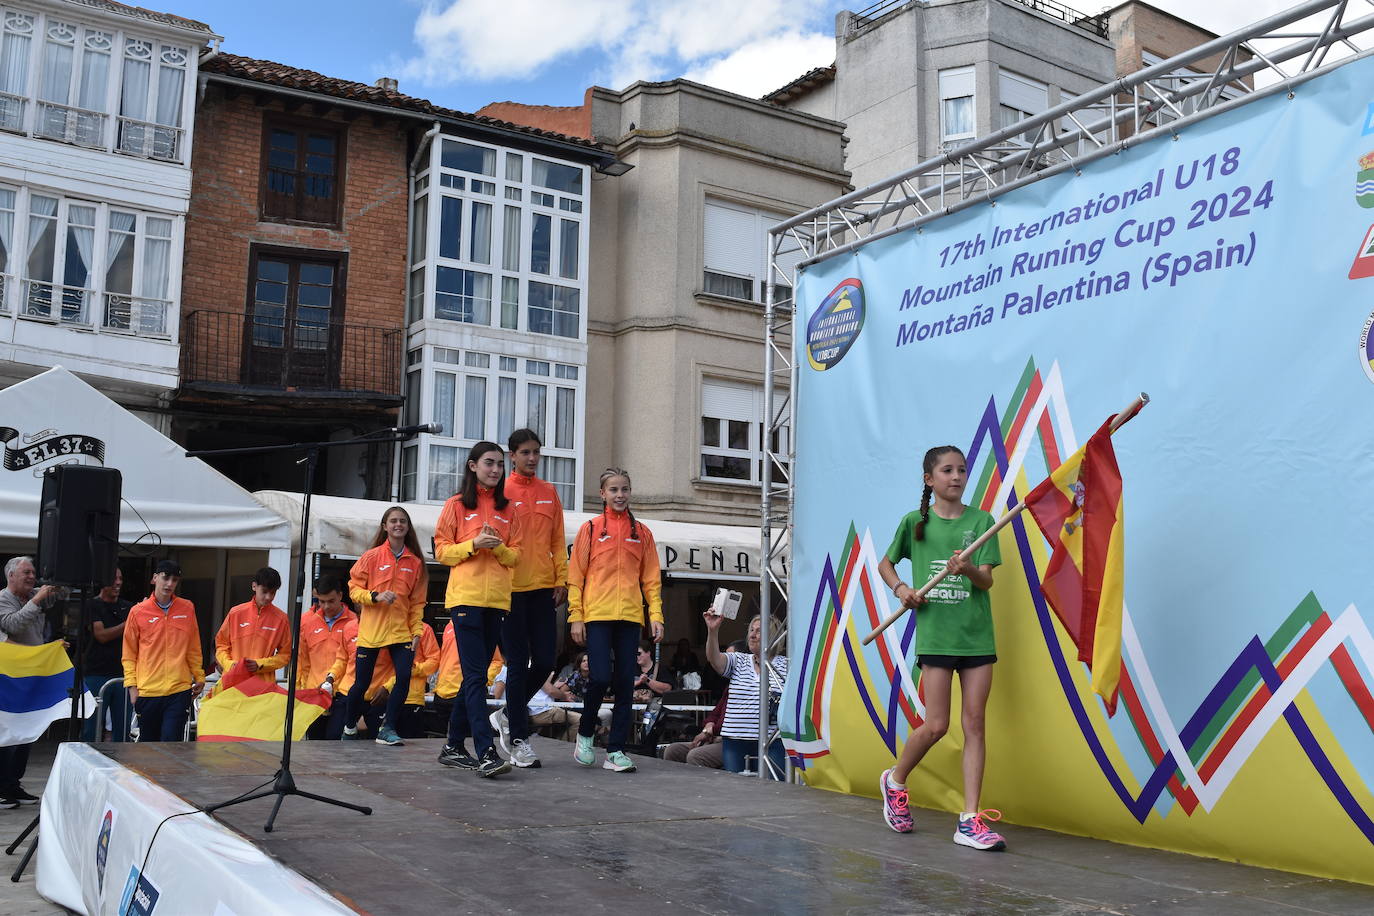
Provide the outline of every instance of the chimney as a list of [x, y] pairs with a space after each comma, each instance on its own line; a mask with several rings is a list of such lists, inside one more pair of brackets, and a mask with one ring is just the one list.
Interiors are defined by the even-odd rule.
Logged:
[[398, 83], [397, 79], [389, 77], [380, 77], [374, 83], [374, 87], [385, 91], [394, 92], [398, 92]]

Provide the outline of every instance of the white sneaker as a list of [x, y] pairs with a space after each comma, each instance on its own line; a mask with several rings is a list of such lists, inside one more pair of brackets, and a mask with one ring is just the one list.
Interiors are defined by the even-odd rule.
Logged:
[[530, 744], [522, 739], [513, 739], [512, 744], [511, 761], [517, 768], [540, 768], [542, 765], [536, 753]]
[[505, 709], [501, 708], [492, 713], [488, 718], [494, 732], [494, 742], [501, 755], [508, 759], [512, 757], [512, 749], [508, 722]]

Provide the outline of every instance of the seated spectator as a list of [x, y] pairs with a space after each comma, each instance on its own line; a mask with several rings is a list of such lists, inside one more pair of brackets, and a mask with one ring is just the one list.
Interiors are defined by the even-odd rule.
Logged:
[[[590, 677], [590, 667], [586, 651], [577, 654], [573, 660], [574, 671], [566, 678], [560, 678], [565, 690], [573, 701], [583, 701]], [[604, 733], [609, 727], [612, 708], [608, 705], [604, 705], [598, 712], [599, 731]]]
[[[722, 653], [718, 646], [718, 635], [722, 620], [721, 616], [706, 612], [704, 616], [708, 630], [707, 660], [714, 670], [728, 680], [726, 711], [721, 729], [723, 769], [737, 773], [745, 770], [747, 756], [757, 752], [760, 715], [760, 682], [764, 675], [760, 662], [761, 640], [761, 617], [757, 615], [750, 622], [747, 633], [747, 648], [746, 652]], [[788, 660], [784, 655], [771, 659], [767, 676], [770, 695], [777, 701], [783, 692], [788, 669]], [[768, 757], [780, 771], [785, 763], [781, 740], [775, 740], [769, 747]]]
[[[665, 748], [663, 756], [665, 760], [718, 769], [723, 767], [722, 754], [722, 744], [719, 737], [728, 702], [728, 687], [715, 708], [707, 715], [700, 732], [690, 740], [672, 743]], [[737, 652], [737, 645], [733, 643], [727, 648], [726, 653]]]
[[654, 659], [653, 643], [643, 639], [638, 647], [637, 660], [639, 671], [634, 682], [634, 702], [647, 703], [656, 696], [661, 696], [672, 689], [671, 677], [667, 675], [661, 675]]
[[[573, 698], [563, 685], [554, 683], [551, 676], [529, 701], [529, 719], [533, 728], [551, 728], [550, 736], [570, 742], [574, 741], [581, 716], [579, 712], [554, 705], [556, 700], [571, 702]], [[505, 693], [507, 668], [503, 665], [492, 687], [493, 696], [497, 699], [502, 699]], [[532, 766], [540, 766], [537, 757]]]
[[692, 649], [688, 639], [683, 638], [678, 641], [676, 649], [670, 661], [669, 666], [673, 674], [675, 683], [681, 687], [683, 676], [689, 673], [701, 673], [701, 664]]

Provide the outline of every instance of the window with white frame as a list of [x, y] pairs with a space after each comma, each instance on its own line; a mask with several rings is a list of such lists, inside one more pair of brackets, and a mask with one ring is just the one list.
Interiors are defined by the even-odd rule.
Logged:
[[940, 127], [942, 144], [958, 143], [974, 138], [976, 130], [975, 91], [975, 69], [971, 66], [939, 70], [938, 79], [940, 99]]
[[[781, 215], [709, 197], [705, 202], [703, 244], [703, 293], [757, 302], [763, 301], [769, 261], [770, 228], [783, 219]], [[778, 271], [774, 278], [776, 303], [791, 300], [791, 282], [801, 251], [794, 241], [784, 235], [775, 259]]]
[[586, 288], [587, 227], [583, 215], [588, 168], [453, 138], [441, 136], [431, 152], [428, 170], [416, 178], [412, 222], [412, 264], [418, 270], [433, 263], [434, 296], [428, 314], [438, 319], [581, 340], [583, 334], [582, 305]]
[[[701, 480], [761, 484], [765, 422], [762, 386], [705, 377], [702, 382], [701, 407]], [[772, 449], [781, 455], [787, 451], [787, 429], [773, 436]]]
[[[461, 460], [477, 441], [488, 440], [503, 444], [517, 427], [529, 427], [539, 435], [543, 445], [543, 477], [556, 485], [565, 505], [573, 506], [576, 493], [576, 468], [579, 449], [578, 423], [584, 387], [582, 367], [548, 360], [526, 359], [471, 350], [434, 346], [425, 349], [428, 356], [427, 393], [429, 411], [426, 419], [440, 428], [440, 432], [425, 437], [427, 445], [425, 477], [427, 500], [442, 501], [453, 495], [462, 479]], [[419, 411], [410, 405], [421, 403], [419, 357], [408, 375], [406, 423], [420, 423]]]
[[[1044, 84], [1019, 75], [1002, 68], [999, 72], [999, 100], [1000, 128], [1008, 128], [1048, 109], [1048, 87]], [[1012, 142], [1028, 145], [1034, 141], [1034, 131], [1028, 131], [1013, 138]]]
[[177, 220], [170, 216], [146, 213], [105, 203], [68, 199], [28, 188], [0, 188], [0, 306], [23, 317], [106, 331], [165, 338], [171, 336], [173, 256]]
[[91, 148], [180, 163], [184, 159], [183, 126], [192, 48], [160, 42], [118, 30], [80, 25], [59, 15], [7, 9], [0, 11], [0, 128]]

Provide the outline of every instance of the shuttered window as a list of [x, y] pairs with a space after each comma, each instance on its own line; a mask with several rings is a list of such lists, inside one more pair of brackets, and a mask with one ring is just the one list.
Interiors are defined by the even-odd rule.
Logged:
[[[702, 434], [700, 475], [702, 479], [760, 484], [763, 455], [761, 445], [765, 428], [764, 394], [761, 386], [717, 379], [703, 379], [701, 400]], [[774, 447], [786, 448], [787, 441], [785, 429], [780, 437], [774, 439]], [[775, 479], [780, 473], [775, 468]]]
[[[769, 228], [783, 219], [782, 215], [716, 200], [707, 200], [705, 206], [703, 291], [710, 294], [758, 302], [763, 300], [768, 267]], [[789, 300], [792, 271], [801, 254], [795, 243], [782, 245], [777, 262], [787, 273], [775, 279], [777, 301]]]

